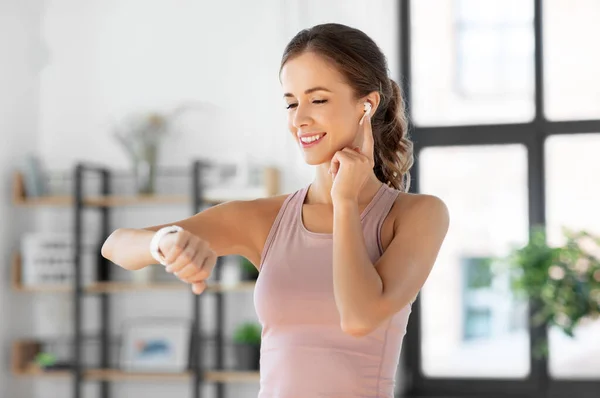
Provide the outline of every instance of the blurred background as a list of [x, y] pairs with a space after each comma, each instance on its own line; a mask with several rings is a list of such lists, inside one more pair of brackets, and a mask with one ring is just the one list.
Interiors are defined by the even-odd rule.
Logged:
[[192, 1], [186, 0], [0, 0], [0, 221], [0, 250], [4, 263], [0, 293], [0, 396], [5, 397], [255, 397], [258, 391], [257, 351], [261, 336], [252, 301], [255, 276], [243, 258], [222, 258], [210, 291], [197, 298], [158, 266], [127, 274], [100, 258], [99, 249], [107, 233], [119, 227], [140, 227], [171, 222], [223, 201], [291, 192], [310, 182], [312, 175], [287, 132], [285, 108], [278, 78], [280, 57], [287, 42], [301, 29], [325, 22], [344, 23], [363, 30], [376, 41], [388, 58], [390, 77], [404, 86], [416, 155], [411, 191], [438, 195], [448, 204], [452, 224], [433, 271], [413, 309], [398, 371], [397, 396], [448, 397], [600, 397], [600, 216], [595, 198], [600, 170], [600, 52], [595, 39], [600, 36], [600, 0], [329, 0]]

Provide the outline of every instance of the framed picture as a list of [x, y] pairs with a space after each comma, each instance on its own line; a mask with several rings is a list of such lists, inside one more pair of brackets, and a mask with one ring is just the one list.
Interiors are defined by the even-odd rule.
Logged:
[[142, 318], [128, 321], [124, 324], [120, 359], [122, 371], [139, 372], [176, 373], [188, 370], [190, 354], [192, 322], [186, 319], [162, 318]]

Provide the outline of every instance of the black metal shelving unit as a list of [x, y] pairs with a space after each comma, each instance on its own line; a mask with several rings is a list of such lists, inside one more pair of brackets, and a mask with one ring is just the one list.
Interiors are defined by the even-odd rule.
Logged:
[[[84, 290], [82, 270], [82, 252], [84, 228], [83, 216], [87, 209], [99, 210], [101, 219], [100, 228], [100, 238], [105, 239], [110, 233], [110, 204], [101, 202], [97, 204], [85, 203], [84, 181], [88, 175], [93, 174], [100, 176], [100, 195], [107, 196], [111, 194], [111, 170], [106, 167], [81, 162], [74, 169], [73, 205], [74, 221], [73, 229], [75, 250], [74, 254], [75, 266], [73, 293], [73, 355], [72, 382], [73, 398], [83, 398], [84, 368], [82, 362], [83, 326], [82, 321], [83, 301], [84, 295], [90, 294]], [[201, 299], [207, 292], [199, 296], [192, 293], [192, 353], [190, 363], [192, 389], [191, 394], [193, 398], [203, 398], [202, 386], [207, 382], [214, 383], [216, 391], [215, 398], [224, 398], [226, 380], [206, 380], [203, 362], [207, 340], [202, 331], [202, 312]], [[99, 364], [102, 369], [109, 369], [111, 364], [110, 351], [110, 291], [93, 292], [97, 295], [100, 301], [100, 328], [99, 332], [101, 348]], [[215, 359], [214, 371], [224, 371], [224, 292], [217, 289], [209, 294], [215, 294], [216, 310], [216, 331], [214, 336], [215, 350]], [[195, 214], [210, 206], [203, 198], [202, 170], [208, 165], [201, 161], [196, 161], [192, 163], [191, 177], [192, 207], [191, 211]], [[111, 278], [110, 271], [112, 263], [101, 256], [98, 247], [97, 282], [109, 282]], [[105, 379], [99, 379], [99, 398], [111, 398], [110, 381]], [[214, 279], [218, 283], [221, 279], [222, 258], [218, 258]]]
[[[98, 173], [101, 177], [101, 193], [106, 196], [110, 194], [110, 171], [106, 168], [99, 166], [87, 164], [79, 164], [75, 166], [74, 177], [74, 224], [73, 228], [74, 240], [74, 266], [73, 307], [74, 311], [73, 316], [74, 336], [72, 361], [73, 365], [73, 398], [82, 398], [83, 368], [81, 361], [82, 351], [83, 331], [82, 312], [84, 291], [82, 277], [82, 249], [84, 228], [83, 227], [83, 213], [86, 208], [84, 200], [84, 178], [89, 173]], [[100, 338], [101, 350], [100, 367], [107, 368], [109, 364], [109, 336], [110, 332], [109, 301], [108, 293], [99, 293], [101, 321]], [[102, 220], [101, 227], [101, 237], [107, 237], [109, 233], [109, 207], [105, 206], [97, 208], [101, 213]], [[104, 258], [99, 257], [97, 269], [102, 271], [97, 274], [98, 281], [108, 281], [110, 277], [108, 265]], [[100, 398], [108, 398], [110, 394], [108, 381], [100, 381]]]

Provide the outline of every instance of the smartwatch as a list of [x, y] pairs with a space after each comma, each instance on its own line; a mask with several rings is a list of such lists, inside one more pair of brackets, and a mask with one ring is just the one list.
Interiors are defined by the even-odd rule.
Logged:
[[182, 231], [184, 229], [176, 225], [172, 225], [170, 226], [164, 227], [158, 230], [154, 235], [150, 243], [150, 252], [153, 258], [157, 261], [164, 266], [168, 265], [164, 256], [160, 251], [159, 246], [160, 241], [165, 235]]

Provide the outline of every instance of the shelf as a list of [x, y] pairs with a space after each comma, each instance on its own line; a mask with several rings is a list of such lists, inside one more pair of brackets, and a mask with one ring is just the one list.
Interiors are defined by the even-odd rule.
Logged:
[[[207, 188], [202, 199], [208, 205], [215, 205], [233, 200], [248, 200], [276, 195], [279, 189], [279, 174], [277, 168], [266, 167], [264, 172], [266, 182], [264, 187], [235, 189], [223, 188]], [[88, 196], [83, 199], [84, 206], [97, 207], [120, 207], [146, 205], [178, 205], [191, 204], [191, 195], [176, 195], [156, 194], [154, 195], [122, 195], [100, 196]], [[68, 207], [74, 205], [74, 198], [70, 195], [63, 195], [27, 198], [25, 190], [24, 178], [21, 172], [15, 172], [13, 177], [12, 198], [13, 204], [20, 207]]]
[[[173, 373], [147, 373], [129, 372], [113, 369], [93, 369], [84, 371], [84, 378], [89, 381], [188, 381], [192, 376], [193, 372]], [[258, 382], [260, 379], [260, 373], [256, 371], [208, 371], [204, 373], [204, 380], [211, 382], [235, 383], [252, 382]], [[15, 375], [21, 377], [31, 377], [57, 379], [66, 378], [71, 376], [71, 372], [67, 370], [45, 371], [35, 366], [31, 366], [26, 369], [15, 371]]]
[[92, 381], [184, 381], [189, 380], [192, 375], [192, 372], [172, 373], [150, 373], [128, 372], [115, 369], [94, 369], [84, 371], [84, 379]]
[[[130, 282], [125, 282], [115, 281], [113, 282], [98, 282], [84, 287], [84, 291], [88, 293], [115, 293], [138, 292], [161, 291], [182, 291], [191, 290], [191, 286], [183, 282], [155, 282], [147, 284], [142, 284]], [[21, 284], [22, 274], [21, 257], [18, 252], [13, 254], [12, 263], [11, 282], [12, 290], [23, 293], [71, 293], [73, 290], [71, 285], [48, 285], [26, 286]], [[230, 292], [241, 292], [252, 291], [255, 286], [255, 281], [241, 281], [233, 284], [211, 283], [210, 282], [205, 292], [221, 293]]]
[[208, 371], [204, 373], [204, 378], [206, 381], [219, 382], [225, 382], [229, 383], [238, 382], [258, 382], [260, 379], [260, 372], [256, 371]]
[[[42, 345], [39, 341], [33, 340], [21, 340], [13, 343], [12, 348], [11, 371], [15, 376], [24, 377], [49, 378], [53, 379], [60, 378], [69, 378], [73, 373], [69, 370], [44, 370], [32, 362], [36, 355], [42, 350]], [[88, 369], [83, 371], [83, 376], [86, 380], [93, 381], [185, 381], [190, 379], [193, 375], [192, 371], [177, 373], [128, 372], [117, 369]], [[218, 371], [212, 370], [204, 372], [204, 380], [211, 382], [222, 382], [226, 383], [247, 382], [254, 382], [259, 381], [260, 375], [258, 371], [236, 371], [230, 370]]]

